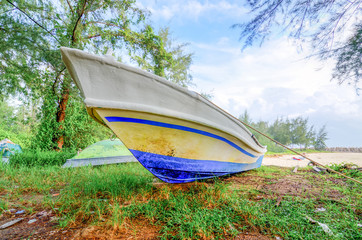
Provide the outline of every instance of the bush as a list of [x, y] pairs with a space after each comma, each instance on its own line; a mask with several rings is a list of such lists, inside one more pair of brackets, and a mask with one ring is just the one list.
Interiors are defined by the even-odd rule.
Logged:
[[73, 157], [76, 153], [77, 152], [71, 151], [63, 151], [59, 152], [53, 151], [48, 151], [36, 149], [37, 150], [26, 150], [21, 153], [17, 153], [11, 156], [9, 159], [10, 164], [14, 166], [19, 166], [19, 165], [32, 167], [30, 166], [59, 166], [63, 165], [66, 161], [68, 159]]

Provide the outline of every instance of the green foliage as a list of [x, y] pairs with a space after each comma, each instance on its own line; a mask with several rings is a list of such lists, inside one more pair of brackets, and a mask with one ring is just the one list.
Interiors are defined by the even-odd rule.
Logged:
[[[82, 148], [100, 139], [104, 139], [109, 132], [101, 126], [97, 126], [87, 115], [85, 109], [81, 104], [79, 92], [66, 70], [61, 58], [59, 47], [62, 46], [83, 49], [96, 54], [104, 54], [111, 48], [118, 58], [127, 53], [134, 58], [140, 57], [145, 59], [150, 70], [156, 74], [174, 80], [180, 84], [185, 86], [190, 83], [188, 68], [191, 61], [191, 55], [183, 55], [181, 47], [167, 49], [162, 36], [156, 34], [151, 26], [147, 22], [145, 11], [138, 8], [134, 0], [108, 1], [98, 0], [92, 1], [80, 0], [59, 1], [5, 0], [0, 5], [0, 30], [2, 38], [0, 45], [0, 90], [0, 99], [13, 95], [20, 96], [23, 102], [36, 102], [38, 108], [42, 110], [38, 115], [37, 122], [39, 126], [31, 124], [33, 131], [36, 136], [33, 144], [43, 149]], [[171, 69], [176, 70], [171, 75]]]
[[291, 144], [292, 140], [291, 127], [291, 123], [289, 120], [289, 119], [284, 120], [283, 118], [277, 118], [274, 122], [270, 127], [269, 129], [269, 133], [273, 136], [275, 140], [284, 144], [287, 145]]
[[54, 141], [54, 139], [61, 135], [64, 137], [64, 147], [68, 149], [83, 149], [92, 144], [98, 141], [108, 138], [111, 134], [110, 130], [94, 121], [87, 113], [86, 108], [79, 98], [74, 97], [70, 97], [66, 111], [66, 120], [62, 125], [56, 121], [57, 102], [54, 96], [52, 100], [50, 95], [49, 97], [44, 99], [42, 111], [48, 113], [40, 117], [41, 122], [36, 136], [32, 146], [34, 148], [38, 148], [50, 150], [56, 148]]
[[362, 23], [355, 24], [354, 34], [347, 41], [345, 45], [335, 50], [333, 54], [337, 56], [337, 61], [334, 70], [333, 78], [337, 80], [341, 84], [344, 82], [351, 84], [357, 89], [357, 93], [361, 89], [357, 87], [362, 75], [362, 56], [361, 58], [362, 52]]
[[311, 138], [308, 139], [309, 135], [308, 134], [308, 120], [307, 118], [303, 119], [302, 117], [298, 117], [296, 118], [291, 120], [290, 127], [291, 139], [291, 143], [294, 144], [300, 145], [305, 145], [305, 148], [307, 148], [311, 141], [312, 143], [313, 139]]
[[63, 165], [66, 161], [67, 159], [72, 158], [75, 154], [75, 152], [69, 151], [56, 152], [54, 151], [46, 151], [38, 149], [33, 149], [35, 150], [26, 150], [21, 153], [17, 153], [13, 155], [10, 156], [9, 160], [11, 165], [14, 166], [25, 166], [29, 167], [40, 166], [59, 166]]
[[[289, 119], [277, 118], [271, 125], [267, 122], [263, 121], [253, 122], [249, 114], [246, 111], [238, 118], [242, 121], [250, 125], [259, 131], [267, 135], [273, 139], [287, 146], [293, 147], [298, 146], [301, 148], [307, 149], [308, 147], [313, 146], [317, 150], [324, 150], [326, 147], [325, 141], [327, 140], [327, 134], [325, 125], [317, 133], [313, 126], [309, 126], [308, 119], [306, 118], [298, 117], [293, 119]], [[286, 151], [283, 147], [264, 137], [260, 134], [252, 130], [251, 131], [256, 137], [262, 145], [266, 145], [269, 152], [277, 153]]]
[[326, 126], [324, 125], [318, 132], [315, 137], [314, 144], [314, 148], [317, 150], [325, 150], [327, 146], [326, 145], [325, 141], [329, 138], [327, 138]]
[[252, 120], [248, 112], [247, 111], [246, 109], [243, 114], [239, 116], [239, 118], [241, 121], [246, 123], [247, 124], [251, 124], [252, 122]]
[[23, 104], [17, 108], [11, 106], [6, 102], [9, 100], [5, 100], [0, 102], [0, 140], [7, 138], [14, 142], [14, 143], [19, 144], [22, 148], [26, 148], [30, 147], [32, 136], [33, 138], [32, 126], [35, 126], [36, 124], [35, 120], [31, 114], [32, 107], [27, 108]]
[[[165, 50], [172, 55], [172, 61], [167, 64], [165, 70], [164, 76], [166, 79], [179, 85], [185, 87], [189, 86], [192, 82], [192, 77], [190, 73], [190, 66], [192, 62], [192, 53], [186, 53], [185, 48], [189, 45], [184, 43], [180, 44], [175, 44], [176, 40], [172, 38], [169, 28], [162, 28], [158, 33], [161, 39], [164, 44]], [[153, 71], [153, 67], [146, 55], [142, 56], [132, 56], [137, 62], [139, 66], [148, 71]]]
[[336, 171], [341, 172], [346, 175], [353, 178], [357, 179], [361, 179], [362, 177], [362, 172], [359, 170], [357, 165], [349, 164], [341, 163], [343, 164], [330, 164], [329, 167], [334, 170]]

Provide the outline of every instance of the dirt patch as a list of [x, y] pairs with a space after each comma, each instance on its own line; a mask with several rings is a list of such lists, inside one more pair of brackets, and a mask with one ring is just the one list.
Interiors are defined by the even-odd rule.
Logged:
[[108, 226], [90, 226], [83, 229], [77, 231], [72, 239], [80, 240], [83, 239], [97, 239], [101, 240], [116, 239], [158, 239], [159, 233], [161, 226], [152, 225], [150, 221], [146, 219], [141, 218], [131, 221], [127, 220], [127, 219], [123, 222], [121, 226], [116, 226], [112, 227]]
[[253, 232], [251, 233], [247, 232], [242, 234], [241, 234], [237, 236], [237, 237], [233, 239], [236, 240], [267, 240], [274, 239], [276, 238], [269, 237], [261, 234], [257, 232]]
[[[154, 225], [148, 220], [140, 218], [132, 221], [126, 219], [121, 226], [116, 226], [112, 227], [106, 224], [97, 226], [78, 225], [77, 227], [67, 228], [59, 228], [56, 216], [50, 212], [42, 211], [28, 216], [5, 213], [0, 218], [0, 226], [11, 221], [19, 218], [23, 218], [21, 221], [5, 229], [0, 230], [0, 240], [33, 239], [53, 239], [57, 240], [64, 239], [105, 239], [103, 240], [112, 239], [157, 239], [161, 226]], [[35, 219], [35, 222], [28, 222]]]
[[323, 196], [332, 199], [338, 199], [344, 197], [337, 190], [331, 189], [327, 189], [322, 186], [318, 183], [318, 179], [312, 177], [313, 180], [311, 181], [305, 178], [305, 176], [295, 175], [288, 175], [273, 182], [269, 182], [269, 183], [263, 186], [262, 190], [268, 193], [281, 196], [287, 195], [290, 196], [296, 196], [304, 198], [309, 198], [314, 197], [312, 198], [320, 197], [323, 191]]
[[[29, 215], [23, 214], [14, 214], [6, 213], [1, 215], [0, 220], [0, 226], [18, 218], [22, 218], [22, 220], [14, 225], [4, 229], [0, 230], [0, 239], [4, 240], [25, 239], [70, 239], [74, 234], [74, 229], [61, 229], [57, 228], [57, 224], [56, 217], [53, 213], [49, 211], [39, 212], [36, 214]], [[33, 221], [35, 220], [35, 222], [30, 222]]]

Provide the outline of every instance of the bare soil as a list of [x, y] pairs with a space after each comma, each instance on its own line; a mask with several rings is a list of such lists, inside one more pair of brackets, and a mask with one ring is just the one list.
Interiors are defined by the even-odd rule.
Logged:
[[[51, 212], [47, 212], [48, 214], [40, 215], [40, 213], [44, 211], [39, 211], [38, 213], [30, 215], [24, 214], [16, 214], [6, 213], [1, 215], [0, 220], [0, 225], [2, 225], [18, 218], [23, 218], [23, 220], [5, 229], [0, 230], [0, 239], [4, 240], [23, 239], [72, 239], [77, 230], [72, 228], [64, 229], [59, 228], [56, 220]], [[27, 223], [32, 219], [36, 219], [35, 223]]]

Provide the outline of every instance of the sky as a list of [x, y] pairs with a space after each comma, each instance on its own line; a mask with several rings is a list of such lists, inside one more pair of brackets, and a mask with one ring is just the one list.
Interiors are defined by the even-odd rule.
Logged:
[[354, 88], [348, 85], [338, 85], [336, 81], [331, 81], [332, 71], [334, 65], [333, 61], [322, 62], [317, 59], [308, 57], [312, 52], [307, 44], [297, 48], [294, 42], [279, 32], [272, 37], [261, 46], [257, 45], [241, 51], [243, 43], [239, 41], [239, 30], [230, 28], [234, 24], [246, 21], [249, 17], [245, 1], [229, 0], [211, 0], [207, 1], [195, 0], [137, 0], [138, 7], [149, 9], [151, 14], [150, 18], [152, 25], [156, 27], [169, 27], [176, 42], [184, 42], [189, 43], [187, 50], [194, 54], [191, 69], [194, 85], [190, 89], [200, 92], [211, 93], [213, 102], [236, 117], [240, 116], [246, 110], [254, 121], [262, 120], [272, 122], [278, 117], [293, 118], [300, 116], [309, 119], [309, 123], [319, 129], [325, 124], [329, 138], [326, 142], [328, 147], [362, 147], [362, 96], [357, 96]]

